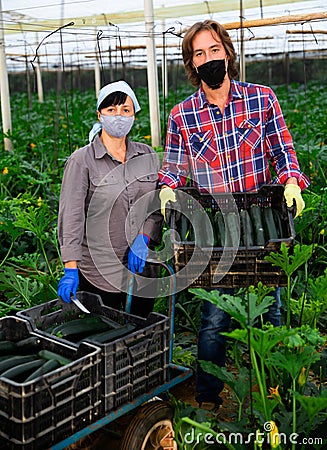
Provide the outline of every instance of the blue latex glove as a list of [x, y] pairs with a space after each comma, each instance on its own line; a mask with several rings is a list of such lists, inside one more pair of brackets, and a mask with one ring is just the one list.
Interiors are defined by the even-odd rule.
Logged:
[[134, 241], [128, 254], [128, 268], [131, 272], [135, 274], [137, 272], [142, 273], [145, 265], [148, 254], [148, 250], [149, 236], [142, 234], [138, 234]]
[[78, 272], [78, 268], [64, 268], [65, 275], [60, 279], [58, 286], [58, 292], [57, 290], [58, 295], [64, 302], [69, 303], [71, 302], [71, 293], [75, 298], [79, 282]]

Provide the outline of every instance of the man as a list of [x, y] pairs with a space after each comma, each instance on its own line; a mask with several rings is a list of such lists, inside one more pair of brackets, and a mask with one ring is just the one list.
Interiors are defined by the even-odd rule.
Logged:
[[[309, 185], [309, 180], [300, 170], [290, 133], [286, 126], [279, 103], [271, 88], [259, 85], [236, 81], [236, 53], [229, 35], [222, 25], [212, 20], [194, 23], [185, 34], [182, 46], [183, 59], [187, 75], [192, 84], [199, 88], [195, 93], [173, 108], [169, 116], [164, 161], [159, 174], [161, 209], [164, 215], [167, 202], [176, 202], [175, 188], [185, 186], [187, 177], [191, 178], [193, 184], [201, 193], [257, 191], [263, 184], [276, 183], [285, 185], [284, 195], [288, 207], [295, 206], [298, 216], [305, 206], [300, 191]], [[230, 322], [229, 316], [209, 302], [203, 302], [201, 324], [198, 342], [198, 359], [211, 361], [220, 366], [224, 366], [226, 354], [225, 339], [218, 333], [227, 330]], [[197, 401], [214, 403], [216, 407], [223, 403], [219, 394], [223, 388], [223, 383], [198, 367], [197, 374]], [[275, 293], [276, 302], [271, 306], [266, 318], [274, 325], [280, 325], [280, 306], [279, 289]], [[276, 176], [273, 180], [270, 165]]]

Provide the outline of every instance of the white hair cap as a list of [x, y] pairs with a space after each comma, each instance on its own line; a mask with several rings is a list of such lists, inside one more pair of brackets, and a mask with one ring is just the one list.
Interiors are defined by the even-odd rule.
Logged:
[[105, 98], [112, 93], [117, 92], [122, 92], [126, 94], [132, 99], [134, 106], [134, 112], [137, 113], [141, 108], [139, 104], [135, 94], [131, 87], [125, 82], [125, 81], [121, 80], [120, 81], [114, 82], [108, 84], [102, 88], [100, 90], [98, 94], [97, 105], [97, 109], [98, 111], [99, 107]]

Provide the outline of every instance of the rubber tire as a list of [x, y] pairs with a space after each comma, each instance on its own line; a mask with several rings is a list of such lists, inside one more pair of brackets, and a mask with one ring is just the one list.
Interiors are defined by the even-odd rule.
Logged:
[[164, 401], [158, 401], [151, 401], [140, 407], [131, 421], [125, 432], [121, 442], [120, 450], [141, 450], [143, 445], [145, 444], [144, 440], [146, 439], [149, 432], [157, 423], [159, 427], [161, 422], [165, 421], [169, 422], [171, 429], [173, 429], [172, 422], [174, 411], [172, 405]]

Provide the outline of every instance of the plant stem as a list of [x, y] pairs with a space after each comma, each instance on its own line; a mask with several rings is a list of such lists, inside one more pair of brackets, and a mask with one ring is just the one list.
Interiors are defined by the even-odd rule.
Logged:
[[13, 247], [15, 240], [16, 239], [12, 239], [12, 243], [11, 241], [10, 247], [7, 252], [5, 256], [0, 264], [0, 268], [3, 265], [9, 256]]
[[287, 328], [290, 328], [291, 314], [290, 308], [291, 298], [291, 275], [287, 275], [287, 313], [287, 320], [286, 324]]
[[[293, 397], [293, 409], [292, 413], [293, 417], [293, 422], [292, 429], [293, 433], [296, 433], [296, 399], [294, 394], [295, 392], [296, 386], [296, 382], [295, 378], [292, 379]], [[293, 441], [292, 444], [292, 450], [296, 450], [296, 445]]]
[[49, 261], [47, 257], [45, 249], [43, 244], [42, 239], [43, 238], [39, 237], [39, 242], [41, 247], [42, 253], [43, 255], [51, 277], [54, 277]]
[[266, 403], [266, 390], [264, 387], [260, 372], [258, 366], [255, 352], [251, 346], [250, 353], [251, 351], [251, 358], [253, 366], [255, 370], [257, 381], [259, 385], [260, 392], [265, 418], [266, 420], [270, 419], [268, 417]]
[[[204, 432], [204, 434], [209, 434], [213, 437], [218, 437], [217, 442], [218, 443], [223, 443], [226, 447], [227, 449], [232, 450], [236, 450], [234, 446], [228, 442], [228, 439], [223, 439], [223, 442], [219, 442], [219, 433], [213, 430], [208, 426], [201, 423], [199, 423], [187, 417], [182, 417], [178, 422], [176, 425], [175, 430], [175, 435], [177, 435], [178, 434], [183, 422], [193, 426]], [[179, 441], [179, 445], [181, 444]], [[175, 439], [176, 441], [176, 436]]]

